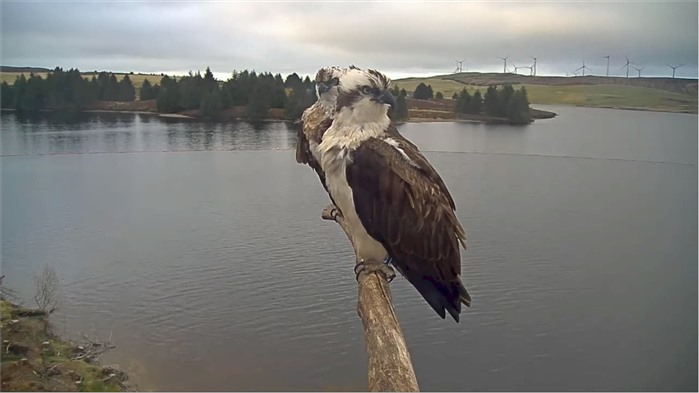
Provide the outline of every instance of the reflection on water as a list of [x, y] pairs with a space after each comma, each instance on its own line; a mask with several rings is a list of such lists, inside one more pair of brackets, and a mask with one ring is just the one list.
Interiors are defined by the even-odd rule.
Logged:
[[149, 114], [97, 113], [72, 113], [46, 112], [38, 115], [29, 115], [21, 113], [3, 113], [2, 155], [24, 155], [129, 152], [183, 151], [222, 150], [242, 150], [287, 149], [295, 146], [296, 131], [291, 123], [283, 122], [265, 122], [254, 124], [243, 122], [222, 123], [197, 121], [189, 119], [161, 117]]
[[[293, 161], [294, 129], [289, 123], [267, 123], [257, 129], [244, 122], [219, 124], [144, 115], [87, 114], [82, 117], [54, 118], [52, 113], [33, 118], [2, 113], [2, 272], [25, 299], [32, 299], [32, 274], [47, 262], [56, 267], [62, 284], [63, 306], [54, 318], [66, 321], [67, 332], [96, 330], [106, 335], [111, 331], [119, 347], [104, 359], [131, 371], [143, 390], [364, 390], [367, 376], [362, 327], [357, 315], [352, 252], [342, 231], [318, 217], [328, 200], [313, 171]], [[559, 108], [560, 117], [517, 129], [453, 123], [405, 124], [400, 129], [425, 150], [442, 151], [425, 153], [451, 189], [470, 244], [462, 259], [465, 281], [475, 301], [458, 324], [438, 318], [416, 291], [400, 277], [390, 287], [422, 390], [514, 391], [523, 390], [697, 390], [697, 189], [696, 116]]]
[[[674, 164], [697, 165], [696, 115], [684, 114], [622, 111], [605, 109], [541, 106], [560, 115], [555, 119], [540, 120], [531, 125], [518, 127], [503, 125], [444, 123], [405, 123], [398, 126], [399, 130], [417, 144], [423, 151], [544, 156], [640, 161]], [[187, 151], [215, 151], [293, 149], [296, 141], [296, 125], [285, 122], [265, 122], [254, 124], [241, 121], [222, 123], [156, 116], [152, 114], [96, 113], [59, 113], [49, 112], [31, 115], [3, 112], [2, 155], [21, 155], [126, 152]]]

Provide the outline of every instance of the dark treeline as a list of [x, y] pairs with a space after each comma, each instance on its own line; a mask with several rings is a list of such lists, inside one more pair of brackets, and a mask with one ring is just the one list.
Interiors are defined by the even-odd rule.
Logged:
[[455, 93], [452, 98], [456, 100], [455, 109], [457, 113], [470, 114], [482, 114], [494, 117], [506, 118], [511, 122], [517, 124], [526, 124], [531, 122], [531, 111], [526, 89], [523, 87], [515, 91], [511, 84], [506, 84], [499, 89], [497, 86], [490, 85], [483, 97], [478, 89], [472, 96], [465, 88], [459, 93]]
[[392, 93], [395, 98], [396, 104], [394, 108], [389, 112], [389, 116], [394, 120], [408, 120], [408, 114], [407, 93], [405, 89], [401, 89], [396, 84], [392, 90]]
[[[270, 117], [294, 120], [299, 118], [304, 110], [316, 101], [313, 82], [306, 76], [303, 80], [295, 72], [284, 79], [280, 74], [260, 73], [245, 70], [233, 73], [229, 79], [222, 82], [215, 79], [208, 67], [204, 74], [191, 72], [185, 77], [162, 76], [160, 82], [155, 84], [145, 79], [139, 93], [140, 100], [156, 100], [157, 111], [163, 113], [174, 113], [193, 110], [199, 110], [202, 117], [215, 118], [224, 110], [235, 107], [234, 116], [243, 116], [252, 121]], [[31, 73], [28, 78], [23, 75], [19, 76], [12, 85], [5, 82], [0, 86], [0, 100], [2, 107], [23, 110], [58, 109], [79, 110], [89, 108], [94, 101], [135, 101], [136, 92], [129, 75], [124, 75], [120, 81], [115, 74], [102, 72], [88, 79], [76, 69], [64, 70], [58, 67], [44, 77]], [[465, 89], [451, 97], [456, 101], [455, 112], [463, 114], [475, 114], [508, 119], [511, 123], [524, 124], [531, 122], [530, 107], [525, 87], [515, 91], [512, 85], [507, 84], [501, 87], [490, 86], [482, 97], [480, 91], [471, 94]], [[397, 102], [390, 115], [394, 120], [406, 120], [408, 116], [407, 92], [397, 86], [392, 90]], [[440, 92], [435, 93], [430, 85], [420, 83], [411, 96], [416, 99], [443, 99]]]
[[[147, 86], [148, 90], [155, 89], [157, 93], [157, 112], [170, 113], [196, 109], [201, 110], [202, 116], [212, 118], [217, 116], [223, 109], [233, 107], [245, 107], [245, 116], [251, 120], [259, 120], [266, 117], [271, 108], [283, 110], [285, 119], [298, 119], [303, 111], [315, 101], [315, 93], [313, 84], [308, 77], [302, 80], [295, 72], [284, 79], [280, 74], [262, 73], [258, 74], [254, 71], [234, 72], [231, 78], [221, 83], [215, 79], [208, 67], [203, 77], [199, 72], [180, 78], [163, 77], [159, 85]], [[141, 89], [141, 96], [150, 94]]]
[[[216, 80], [208, 67], [203, 75], [198, 72], [182, 77], [162, 76], [159, 83], [154, 84], [146, 79], [139, 91], [140, 100], [156, 100], [158, 113], [173, 113], [191, 110], [200, 110], [203, 117], [216, 118], [222, 110], [233, 107], [244, 107], [243, 115], [252, 121], [267, 117], [270, 109], [278, 109], [276, 117], [282, 116], [288, 119], [298, 119], [304, 110], [316, 101], [314, 86], [308, 77], [302, 79], [296, 72], [283, 79], [280, 74], [260, 73], [249, 71], [234, 72], [231, 78], [223, 82]], [[20, 75], [12, 85], [3, 81], [0, 92], [2, 107], [20, 110], [61, 109], [79, 110], [89, 108], [94, 101], [135, 101], [136, 92], [128, 74], [119, 81], [115, 74], [103, 72], [87, 80], [76, 68], [65, 71], [58, 67], [43, 78], [35, 73], [27, 77]]]
[[64, 109], [78, 110], [86, 108], [90, 103], [97, 100], [114, 101], [133, 101], [135, 97], [135, 90], [130, 78], [126, 74], [120, 82], [114, 74], [103, 72], [86, 80], [77, 69], [71, 69], [67, 71], [57, 67], [44, 78], [32, 73], [27, 79], [23, 74], [11, 85], [4, 81], [0, 87], [0, 99], [3, 108], [10, 108], [19, 110]]
[[160, 86], [157, 84], [153, 86], [150, 81], [148, 79], [144, 80], [144, 81], [140, 91], [140, 95], [139, 96], [140, 100], [145, 100], [156, 99], [160, 92]]

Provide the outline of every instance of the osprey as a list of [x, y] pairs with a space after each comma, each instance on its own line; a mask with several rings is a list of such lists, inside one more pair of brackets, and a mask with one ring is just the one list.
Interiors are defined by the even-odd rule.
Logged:
[[330, 127], [323, 133], [316, 155], [325, 178], [324, 185], [348, 224], [359, 262], [358, 267], [367, 271], [392, 270], [387, 264], [393, 265], [419, 292], [431, 307], [444, 319], [447, 311], [458, 323], [462, 303], [470, 307], [471, 299], [461, 280], [460, 246], [465, 247], [465, 233], [455, 213], [455, 204], [443, 180], [415, 145], [402, 136], [391, 122], [386, 112], [395, 102], [389, 91], [390, 79], [376, 70], [362, 70], [354, 67], [342, 73], [338, 78], [336, 111]]
[[298, 132], [298, 139], [296, 151], [296, 160], [298, 163], [307, 164], [315, 170], [326, 190], [325, 177], [320, 164], [320, 157], [317, 149], [322, 139], [324, 133], [330, 126], [335, 115], [338, 90], [339, 78], [345, 70], [338, 67], [327, 67], [319, 70], [315, 75], [317, 101], [303, 112], [301, 120], [302, 125]]

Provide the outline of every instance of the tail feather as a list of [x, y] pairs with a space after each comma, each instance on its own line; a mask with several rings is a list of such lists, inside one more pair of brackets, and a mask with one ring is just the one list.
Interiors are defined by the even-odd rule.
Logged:
[[431, 307], [442, 319], [446, 318], [447, 311], [457, 323], [460, 321], [461, 305], [463, 303], [469, 308], [471, 304], [471, 298], [459, 277], [458, 282], [452, 282], [449, 288], [441, 283], [435, 282], [430, 277], [419, 276], [411, 274], [404, 275], [418, 291]]
[[471, 297], [467, 290], [463, 284], [463, 283], [460, 276], [458, 276], [457, 275], [459, 288], [458, 287], [459, 293], [459, 300], [468, 307], [472, 306], [471, 305]]

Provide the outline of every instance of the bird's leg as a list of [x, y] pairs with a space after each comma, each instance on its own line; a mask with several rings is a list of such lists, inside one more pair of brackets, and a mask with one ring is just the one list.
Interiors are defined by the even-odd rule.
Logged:
[[389, 265], [390, 261], [390, 257], [384, 261], [358, 261], [355, 266], [354, 271], [356, 275], [357, 282], [360, 274], [364, 272], [368, 274], [373, 273], [381, 273], [386, 279], [390, 283], [396, 276], [395, 270]]

